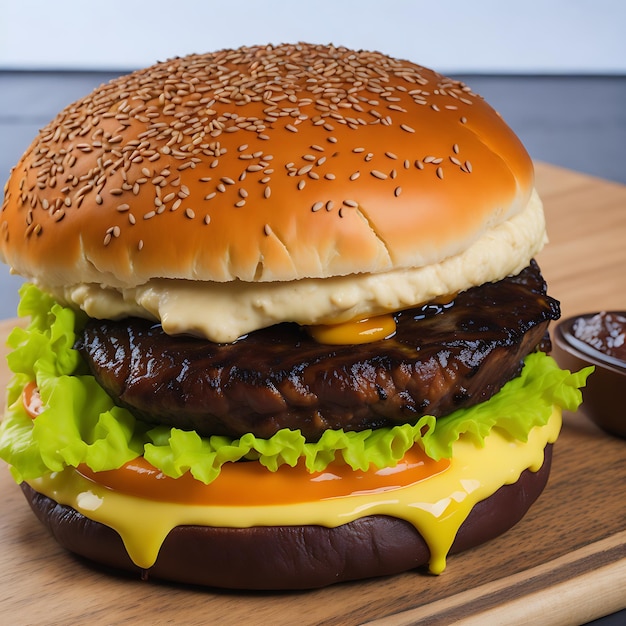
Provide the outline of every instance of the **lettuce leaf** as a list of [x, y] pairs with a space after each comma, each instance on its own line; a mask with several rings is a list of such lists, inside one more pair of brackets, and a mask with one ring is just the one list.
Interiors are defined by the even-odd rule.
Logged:
[[[117, 406], [89, 373], [74, 346], [77, 330], [84, 324], [85, 316], [61, 305], [32, 285], [22, 286], [19, 315], [32, 318], [28, 328], [15, 328], [7, 341], [12, 350], [7, 360], [14, 375], [7, 391], [7, 408], [0, 429], [0, 457], [8, 463], [17, 482], [85, 463], [94, 471], [114, 469], [141, 455], [166, 475], [175, 478], [189, 472], [198, 480], [208, 484], [216, 478], [224, 464], [241, 460], [256, 461], [272, 471], [285, 464], [294, 466], [302, 459], [310, 472], [323, 471], [333, 460], [342, 460], [354, 469], [394, 466], [415, 443], [435, 460], [451, 455], [453, 443], [462, 435], [471, 438], [480, 446], [491, 430], [496, 427], [513, 439], [525, 441], [532, 427], [546, 425], [555, 405], [574, 412], [582, 401], [581, 390], [592, 367], [573, 374], [560, 369], [554, 360], [542, 352], [529, 355], [520, 376], [507, 383], [500, 392], [484, 403], [457, 411], [444, 418], [422, 417], [417, 423], [360, 432], [326, 431], [318, 442], [306, 442], [300, 431], [285, 429], [268, 439], [260, 439], [249, 433], [236, 440], [222, 436], [202, 437], [196, 433], [163, 426], [151, 427], [135, 419], [130, 412]], [[27, 414], [22, 401], [22, 390], [30, 381], [36, 381], [45, 408], [34, 420]]]

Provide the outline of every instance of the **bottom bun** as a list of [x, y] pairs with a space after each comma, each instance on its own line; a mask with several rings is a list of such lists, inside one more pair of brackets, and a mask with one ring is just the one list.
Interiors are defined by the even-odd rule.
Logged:
[[[34, 512], [61, 546], [98, 564], [135, 573], [145, 579], [150, 577], [189, 584], [231, 589], [276, 590], [320, 588], [334, 583], [400, 573], [427, 565], [429, 558], [429, 549], [417, 530], [406, 521], [383, 515], [368, 516], [335, 528], [316, 526], [291, 526], [257, 527], [244, 529], [191, 526], [178, 526], [171, 531], [165, 540], [153, 567], [144, 571], [132, 562], [119, 535], [109, 527], [89, 519], [69, 506], [61, 505], [22, 482], [22, 489]], [[526, 469], [515, 484], [503, 486], [491, 496], [475, 505], [458, 532], [450, 553], [457, 553], [483, 543], [507, 531], [521, 519], [546, 486], [550, 470], [552, 446], [547, 445], [543, 465], [537, 473]]]

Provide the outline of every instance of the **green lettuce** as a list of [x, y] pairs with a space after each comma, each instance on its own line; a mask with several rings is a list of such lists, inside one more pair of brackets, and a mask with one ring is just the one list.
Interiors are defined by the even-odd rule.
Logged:
[[[576, 410], [582, 399], [581, 392], [591, 368], [575, 373], [561, 370], [553, 359], [541, 352], [527, 356], [521, 375], [509, 382], [491, 399], [474, 407], [458, 410], [445, 418], [423, 417], [416, 423], [360, 432], [326, 431], [318, 442], [307, 442], [298, 430], [283, 429], [269, 439], [260, 439], [249, 433], [237, 439], [221, 436], [201, 437], [196, 432], [161, 426], [151, 427], [135, 419], [130, 412], [117, 406], [89, 373], [74, 347], [76, 334], [86, 319], [83, 314], [61, 305], [31, 284], [22, 287], [18, 314], [31, 320], [27, 328], [15, 328], [7, 339], [11, 351], [8, 361], [13, 377], [8, 387], [5, 416], [0, 428], [0, 457], [8, 463], [16, 481], [35, 478], [73, 466], [85, 464], [94, 471], [115, 469], [141, 455], [166, 475], [176, 478], [188, 472], [207, 485], [216, 478], [224, 464], [241, 460], [256, 461], [272, 471], [285, 464], [293, 466], [302, 460], [310, 472], [323, 471], [332, 461], [341, 459], [355, 470], [395, 465], [414, 444], [420, 445], [428, 456], [436, 460], [451, 456], [453, 443], [462, 435], [470, 437], [480, 446], [492, 429], [496, 427], [513, 439], [525, 441], [532, 427], [546, 425], [555, 405], [569, 411]], [[33, 420], [25, 410], [21, 392], [31, 381], [35, 381], [42, 399], [43, 411]]]

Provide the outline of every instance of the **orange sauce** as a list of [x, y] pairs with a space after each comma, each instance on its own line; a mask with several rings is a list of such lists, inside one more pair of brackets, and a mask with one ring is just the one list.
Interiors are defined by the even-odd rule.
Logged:
[[385, 314], [372, 317], [362, 318], [342, 323], [323, 325], [315, 325], [306, 327], [308, 332], [318, 343], [334, 345], [345, 345], [369, 343], [381, 340], [391, 336], [396, 332], [396, 322], [391, 314]]
[[418, 446], [414, 446], [395, 467], [365, 472], [360, 470], [354, 471], [347, 465], [335, 462], [321, 472], [309, 473], [302, 463], [294, 467], [282, 466], [275, 472], [270, 472], [256, 461], [228, 463], [223, 466], [218, 479], [207, 485], [195, 479], [188, 473], [176, 479], [168, 477], [150, 464], [142, 457], [132, 460], [117, 470], [94, 472], [85, 466], [80, 466], [78, 470], [84, 477], [110, 489], [143, 498], [176, 503], [223, 506], [247, 506], [296, 503], [381, 492], [411, 485], [444, 471], [451, 463], [446, 459], [435, 461], [427, 457]]

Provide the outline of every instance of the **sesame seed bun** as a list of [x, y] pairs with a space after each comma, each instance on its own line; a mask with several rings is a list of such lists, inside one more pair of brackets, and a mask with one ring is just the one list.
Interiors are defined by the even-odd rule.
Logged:
[[138, 286], [158, 277], [217, 282], [235, 281], [270, 282], [386, 272], [437, 264], [464, 251], [488, 230], [522, 212], [531, 198], [533, 179], [532, 161], [514, 134], [491, 107], [462, 84], [420, 66], [376, 53], [317, 45], [300, 44], [243, 48], [170, 60], [109, 82], [61, 112], [38, 136], [8, 178], [0, 225], [0, 257], [16, 271], [45, 287], [94, 283], [122, 288]]

